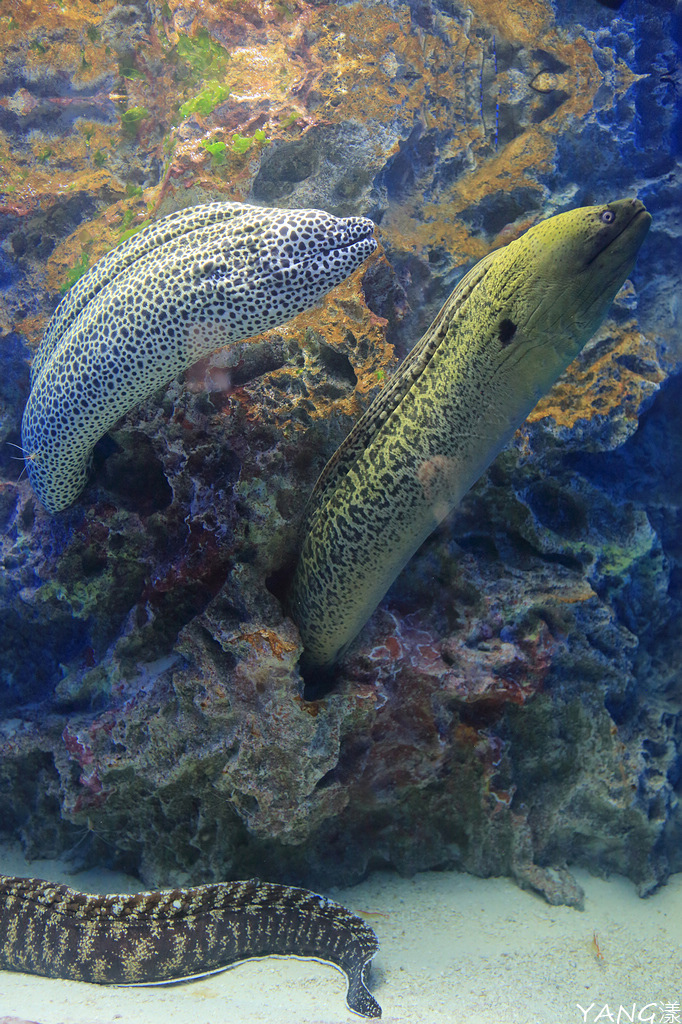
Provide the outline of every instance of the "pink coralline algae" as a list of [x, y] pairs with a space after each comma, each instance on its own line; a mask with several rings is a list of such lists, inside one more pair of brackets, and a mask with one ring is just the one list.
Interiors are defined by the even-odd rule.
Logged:
[[[384, 618], [382, 643], [366, 653], [367, 647], [359, 644], [355, 649], [357, 656], [377, 665], [377, 681], [388, 674], [395, 676], [409, 669], [438, 680], [440, 690], [454, 699], [469, 704], [481, 702], [497, 706], [509, 701], [520, 704], [540, 690], [550, 665], [553, 645], [549, 631], [545, 628], [538, 639], [520, 644], [509, 643], [493, 637], [472, 647], [456, 637], [440, 638], [433, 632], [421, 627], [418, 612], [400, 619], [394, 611]], [[386, 629], [387, 620], [393, 619], [394, 629]]]

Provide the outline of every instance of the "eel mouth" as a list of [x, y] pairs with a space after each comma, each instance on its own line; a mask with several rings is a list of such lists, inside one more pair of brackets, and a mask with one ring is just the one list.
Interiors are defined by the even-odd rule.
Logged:
[[627, 261], [640, 246], [648, 230], [652, 220], [651, 215], [640, 200], [631, 200], [631, 214], [616, 235], [607, 240], [586, 263], [588, 267], [603, 254], [612, 247], [623, 247], [623, 262]]
[[641, 201], [637, 200], [638, 207], [624, 226], [618, 237], [620, 237], [636, 225], [638, 229], [646, 232], [652, 220], [652, 216]]
[[375, 250], [378, 244], [374, 235], [376, 228], [375, 224], [370, 220], [366, 218], [348, 218], [346, 232], [348, 237], [341, 242], [331, 246], [329, 252], [339, 252], [353, 250], [359, 245], [364, 245], [368, 243], [372, 246], [371, 251]]
[[[365, 218], [348, 218], [347, 225], [341, 237], [330, 237], [326, 246], [322, 245], [297, 258], [281, 254], [261, 260], [261, 270], [277, 279], [279, 275], [305, 270], [323, 261], [339, 259], [346, 264], [342, 279], [356, 269], [371, 255], [376, 251], [378, 244], [375, 234], [376, 227], [373, 222]], [[349, 270], [348, 265], [352, 260], [352, 265]]]
[[634, 261], [652, 222], [652, 217], [643, 204], [638, 203], [638, 207], [633, 213], [619, 234], [611, 243], [615, 255], [617, 251], [617, 264], [619, 268], [634, 264]]
[[330, 255], [335, 253], [344, 254], [353, 254], [361, 263], [377, 250], [378, 243], [371, 233], [357, 240], [356, 240], [344, 247], [333, 250]]

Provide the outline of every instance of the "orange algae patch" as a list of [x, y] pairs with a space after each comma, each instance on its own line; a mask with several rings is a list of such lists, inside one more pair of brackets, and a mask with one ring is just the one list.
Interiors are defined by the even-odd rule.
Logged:
[[[537, 175], [550, 171], [554, 155], [554, 141], [539, 129], [530, 129], [511, 142], [495, 157], [483, 163], [479, 170], [466, 177], [455, 187], [453, 198], [437, 203], [429, 203], [422, 207], [426, 223], [409, 223], [409, 231], [418, 247], [427, 247], [434, 244], [444, 244], [449, 251], [460, 256], [462, 263], [472, 258], [480, 259], [491, 250], [491, 246], [479, 237], [473, 236], [457, 218], [467, 207], [474, 206], [490, 195], [500, 191], [510, 191], [519, 188], [541, 189], [537, 181]], [[403, 220], [403, 232], [407, 227], [404, 214], [398, 214], [397, 221]]]
[[554, 589], [545, 596], [545, 604], [577, 604], [592, 600], [596, 597], [596, 593], [587, 582], [574, 583], [570, 588], [565, 588], [561, 592], [557, 593]]
[[299, 644], [287, 640], [278, 632], [265, 628], [260, 628], [250, 632], [244, 631], [239, 634], [239, 641], [248, 643], [252, 650], [265, 654], [269, 653], [281, 661], [288, 654], [298, 649]]
[[3, 0], [0, 22], [4, 31], [9, 23], [21, 31], [33, 28], [40, 29], [43, 34], [48, 30], [58, 27], [68, 26], [81, 27], [85, 24], [98, 22], [118, 6], [118, 0], [99, 0], [96, 12], [93, 12], [92, 0], [70, 0], [62, 6], [55, 0], [48, 2], [44, 0]]
[[554, 20], [554, 14], [549, 4], [541, 0], [524, 0], [520, 3], [516, 0], [506, 0], [505, 4], [496, 0], [473, 0], [471, 7], [482, 19], [496, 28], [505, 39], [512, 39], [525, 46], [535, 47]]
[[[322, 312], [315, 310], [302, 314], [291, 326], [305, 329], [309, 327], [324, 334], [325, 343], [333, 347], [343, 347], [348, 353], [358, 379], [354, 395], [366, 395], [387, 379], [388, 373], [395, 363], [393, 347], [386, 339], [387, 321], [369, 311], [365, 303], [362, 287], [362, 280], [367, 264], [340, 284], [326, 300]], [[358, 411], [354, 396], [353, 409], [345, 410], [355, 415]], [[362, 339], [362, 347], [356, 346], [354, 342]]]
[[[7, 0], [3, 3], [0, 21], [5, 48], [22, 47], [25, 51], [26, 69], [30, 72], [29, 81], [40, 80], [44, 67], [57, 67], [81, 86], [100, 78], [103, 68], [116, 67], [116, 55], [112, 52], [107, 53], [103, 43], [93, 43], [86, 34], [87, 27], [95, 27], [118, 6], [117, 0], [102, 0], [95, 9], [91, 3], [84, 0], [70, 0], [62, 5], [56, 2], [48, 3], [26, 0]], [[64, 98], [60, 102], [67, 105], [71, 100]], [[52, 101], [59, 103], [59, 98], [53, 96]]]
[[19, 331], [32, 351], [37, 348], [41, 340], [46, 324], [46, 318], [39, 315], [28, 315], [21, 318], [21, 322], [13, 325], [13, 329]]
[[[412, 31], [408, 14], [398, 16], [384, 5], [376, 5], [368, 9], [355, 5], [334, 9], [324, 8], [315, 27], [322, 34], [311, 50], [312, 56], [323, 74], [320, 86], [321, 104], [328, 119], [338, 123], [350, 117], [389, 125], [395, 122], [398, 108], [401, 122], [410, 119], [410, 113], [420, 110], [425, 99], [427, 86], [432, 79], [425, 61], [424, 51], [418, 35]], [[399, 65], [410, 72], [409, 78], [395, 76]], [[445, 54], [445, 44], [434, 40]]]
[[477, 748], [480, 742], [480, 736], [478, 730], [467, 724], [461, 721], [456, 724], [454, 731], [453, 739], [455, 747], [468, 747], [474, 750]]
[[631, 322], [614, 333], [615, 343], [604, 352], [600, 346], [593, 347], [584, 357], [573, 362], [548, 395], [541, 400], [530, 414], [527, 421], [533, 423], [551, 417], [557, 426], [572, 429], [579, 420], [589, 420], [596, 416], [607, 417], [617, 411], [628, 420], [636, 420], [643, 400], [655, 391], [665, 376], [664, 372], [646, 351], [647, 339]]
[[[554, 141], [539, 129], [529, 129], [508, 144], [499, 154], [482, 165], [480, 169], [464, 179], [457, 189], [457, 199], [462, 208], [478, 203], [487, 196], [499, 190], [509, 190], [522, 187], [538, 188], [536, 175], [550, 170], [554, 151]], [[436, 212], [427, 205], [426, 214]]]
[[457, 265], [481, 259], [490, 251], [490, 247], [483, 238], [473, 236], [463, 222], [457, 219], [467, 204], [463, 203], [455, 205], [451, 203], [429, 204], [430, 221], [424, 222], [417, 210], [417, 203], [404, 201], [399, 204], [391, 205], [382, 220], [381, 231], [397, 248], [409, 251], [423, 252], [437, 245], [444, 245], [457, 259]]
[[[434, 191], [432, 201], [424, 206], [421, 195], [403, 197], [399, 204], [392, 203], [382, 221], [382, 232], [400, 247], [419, 251], [441, 243], [462, 263], [483, 257], [492, 247], [477, 234], [471, 234], [460, 218], [464, 210], [497, 193], [509, 193], [516, 189], [535, 189], [542, 198], [544, 188], [539, 179], [553, 169], [557, 141], [570, 119], [589, 115], [596, 94], [604, 79], [595, 61], [589, 42], [582, 37], [568, 43], [552, 25], [552, 12], [543, 1], [500, 6], [495, 0], [481, 0], [472, 7], [476, 16], [499, 31], [502, 38], [531, 47], [541, 46], [568, 66], [563, 73], [544, 77], [540, 91], [561, 91], [567, 97], [553, 113], [495, 151], [497, 142], [492, 128], [463, 108], [460, 129], [449, 145], [452, 154], [440, 153], [441, 159], [469, 150], [473, 167], [450, 186]], [[456, 109], [463, 101], [456, 96], [462, 74], [471, 75], [474, 64], [493, 60], [495, 39], [490, 52], [483, 49], [470, 28], [468, 36], [463, 33], [453, 38], [451, 52], [444, 58], [439, 54], [439, 76], [430, 72], [431, 38], [425, 43], [423, 69], [419, 69], [432, 94], [447, 88], [450, 103], [444, 120], [438, 117], [438, 105], [432, 101], [424, 118], [425, 127], [448, 128], [457, 122]], [[501, 104], [512, 102], [519, 88], [530, 88], [531, 78], [521, 86], [515, 76], [502, 71], [495, 73], [491, 94]], [[625, 91], [634, 79], [625, 65], [614, 63], [616, 91]], [[538, 63], [536, 79], [542, 77], [542, 66]], [[464, 68], [465, 52], [472, 67]]]
[[[144, 215], [147, 206], [139, 200], [133, 204], [129, 201], [122, 201], [111, 205], [96, 219], [81, 227], [57, 246], [47, 260], [47, 282], [52, 291], [59, 292], [74, 283], [69, 276], [73, 269], [80, 265], [89, 270], [102, 256], [120, 243], [123, 226], [123, 219], [125, 210], [131, 209], [136, 211], [139, 219]], [[108, 175], [104, 175], [107, 188], [112, 185]], [[89, 191], [84, 183], [83, 191]], [[135, 217], [130, 226], [135, 226]], [[88, 180], [92, 183], [92, 175]]]
[[305, 368], [298, 369], [288, 364], [267, 374], [274, 384], [280, 381], [277, 393], [284, 403], [272, 413], [283, 422], [286, 430], [302, 430], [302, 424], [291, 416], [292, 410], [301, 400], [299, 394], [293, 394], [288, 384], [293, 373], [316, 375], [319, 371], [318, 354], [315, 338], [319, 338], [326, 346], [344, 353], [349, 359], [358, 381], [350, 394], [328, 399], [321, 394], [311, 395], [305, 406], [308, 415], [312, 420], [325, 419], [335, 413], [356, 419], [365, 409], [372, 391], [383, 385], [390, 377], [396, 362], [392, 345], [386, 339], [387, 321], [367, 310], [362, 289], [362, 280], [367, 263], [324, 298], [321, 307], [303, 313], [283, 326], [249, 340], [255, 341], [285, 338], [299, 345], [305, 359]]

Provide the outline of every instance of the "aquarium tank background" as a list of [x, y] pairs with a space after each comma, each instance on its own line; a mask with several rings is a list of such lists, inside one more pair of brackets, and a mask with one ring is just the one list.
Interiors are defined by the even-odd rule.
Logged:
[[[584, 895], [570, 868], [626, 875], [646, 897], [682, 868], [682, 648], [682, 419], [681, 8], [668, 0], [603, 4], [595, 0], [351, 3], [160, 0], [5, 2], [1, 6], [0, 187], [0, 838], [20, 842], [27, 855], [126, 869], [150, 887], [257, 877], [317, 889], [352, 883], [381, 867], [408, 875], [431, 867], [510, 877], [553, 903], [580, 906]], [[421, 547], [323, 687], [300, 674], [302, 644], [284, 602], [306, 504], [320, 471], [430, 323], [466, 269], [543, 219], [575, 207], [637, 196], [654, 217], [637, 263], [602, 327], [456, 509]], [[86, 489], [69, 508], [52, 515], [38, 503], [23, 468], [21, 428], [32, 360], [52, 312], [70, 287], [113, 247], [172, 211], [219, 200], [372, 219], [379, 250], [314, 308], [264, 334], [219, 350], [127, 413], [96, 447]]]

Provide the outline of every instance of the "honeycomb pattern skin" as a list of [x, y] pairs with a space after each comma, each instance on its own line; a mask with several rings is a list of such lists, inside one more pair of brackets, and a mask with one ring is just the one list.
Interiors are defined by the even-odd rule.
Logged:
[[199, 359], [221, 347], [276, 326], [314, 305], [323, 295], [353, 272], [376, 249], [372, 222], [362, 218], [338, 218], [319, 210], [268, 209], [236, 203], [213, 203], [174, 213], [135, 235], [97, 263], [68, 293], [51, 319], [34, 361], [31, 391], [22, 421], [22, 444], [29, 478], [40, 503], [53, 514], [72, 504], [85, 486], [93, 444], [126, 413]]

